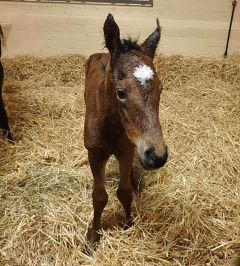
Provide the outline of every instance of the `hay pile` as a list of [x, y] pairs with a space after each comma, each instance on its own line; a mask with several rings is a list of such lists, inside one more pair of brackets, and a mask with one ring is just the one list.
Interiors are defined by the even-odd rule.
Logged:
[[240, 253], [240, 130], [240, 59], [236, 57], [223, 61], [219, 61], [207, 58], [162, 57], [156, 58], [156, 66], [165, 88], [161, 98], [161, 122], [166, 141], [169, 147], [170, 158], [166, 166], [158, 171], [148, 172], [144, 171], [136, 159], [135, 168], [136, 174], [141, 182], [141, 190], [133, 208], [135, 225], [126, 231], [120, 226], [124, 219], [123, 211], [115, 195], [118, 182], [118, 168], [114, 157], [108, 162], [106, 187], [109, 194], [109, 202], [103, 214], [103, 226], [102, 239], [93, 258], [86, 256], [82, 251], [87, 227], [92, 218], [91, 187], [92, 179], [83, 142], [84, 103], [83, 99], [84, 81], [83, 65], [85, 58], [74, 55], [42, 59], [30, 57], [19, 57], [3, 60], [6, 74], [5, 81], [5, 93], [11, 128], [18, 140], [14, 146], [0, 138], [0, 265], [230, 265]]

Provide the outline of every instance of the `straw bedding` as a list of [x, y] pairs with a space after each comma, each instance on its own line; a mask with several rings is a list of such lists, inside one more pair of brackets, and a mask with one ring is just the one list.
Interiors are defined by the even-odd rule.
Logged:
[[169, 162], [160, 170], [149, 172], [143, 170], [136, 159], [134, 169], [140, 184], [140, 191], [133, 207], [135, 226], [125, 231], [121, 228], [125, 217], [116, 196], [118, 181], [118, 166], [114, 158], [110, 159], [107, 168], [106, 186], [109, 196], [109, 202], [103, 214], [103, 228], [101, 242], [91, 258], [82, 252], [87, 228], [92, 218], [91, 188], [92, 180], [87, 158], [87, 153], [83, 145], [83, 126], [85, 109], [83, 100], [84, 82], [84, 58], [79, 55], [67, 56], [46, 58], [21, 57], [3, 59], [6, 74], [5, 79], [5, 98], [12, 130], [17, 140], [15, 145], [8, 144], [4, 139], [0, 138], [0, 265], [231, 265], [240, 253], [240, 149], [239, 145], [240, 133], [240, 59], [238, 55], [226, 60], [216, 60], [208, 58], [185, 58], [180, 56], [158, 57], [155, 63], [164, 88], [161, 98], [160, 115], [161, 124], [170, 155]]

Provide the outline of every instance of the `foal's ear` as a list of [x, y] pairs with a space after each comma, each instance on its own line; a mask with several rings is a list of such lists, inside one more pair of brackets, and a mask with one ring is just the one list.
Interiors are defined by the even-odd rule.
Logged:
[[146, 53], [153, 59], [155, 54], [155, 52], [161, 36], [161, 29], [158, 18], [156, 19], [157, 25], [157, 26], [154, 32], [145, 40], [141, 46]]
[[103, 31], [104, 29], [104, 32], [105, 44], [109, 51], [112, 57], [113, 55], [115, 56], [121, 52], [122, 48], [122, 44], [120, 38], [120, 31], [118, 26], [116, 23], [112, 14], [108, 14], [108, 15], [105, 21]]

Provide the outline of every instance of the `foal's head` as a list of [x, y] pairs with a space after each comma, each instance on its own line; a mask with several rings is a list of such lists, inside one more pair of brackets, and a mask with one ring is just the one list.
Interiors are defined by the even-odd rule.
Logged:
[[158, 43], [160, 39], [160, 27], [157, 19], [157, 29], [140, 45], [133, 41], [129, 40], [121, 40], [119, 28], [111, 14], [109, 14], [104, 24], [104, 34], [106, 46], [110, 52], [111, 58], [110, 62], [112, 77], [112, 82], [115, 93], [114, 97], [116, 98], [121, 119], [129, 139], [136, 145], [141, 162], [145, 169], [155, 169], [161, 167], [166, 163], [168, 155], [166, 146], [163, 137], [159, 120], [159, 104], [162, 88], [153, 64], [153, 60]]

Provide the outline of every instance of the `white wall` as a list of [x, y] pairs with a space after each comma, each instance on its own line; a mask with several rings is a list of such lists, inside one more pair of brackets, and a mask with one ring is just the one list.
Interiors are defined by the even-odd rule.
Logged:
[[[109, 12], [113, 14], [120, 27], [122, 37], [130, 35], [140, 36], [140, 41], [153, 31], [156, 25], [155, 18], [159, 17], [162, 28], [162, 37], [159, 52], [166, 54], [203, 55], [207, 55], [219, 57], [224, 53], [232, 6], [232, 0], [154, 0], [154, 7], [133, 7], [68, 4], [27, 3], [0, 1], [0, 23], [4, 23], [3, 26], [5, 33], [11, 24], [12, 28], [9, 35], [7, 49], [5, 49], [4, 54], [10, 56], [21, 54], [50, 55], [72, 53], [80, 53], [86, 55], [96, 52], [102, 51], [103, 36], [102, 31], [103, 23], [106, 17]], [[239, 3], [236, 9], [229, 49], [229, 54], [236, 52], [240, 52], [240, 14]]]

